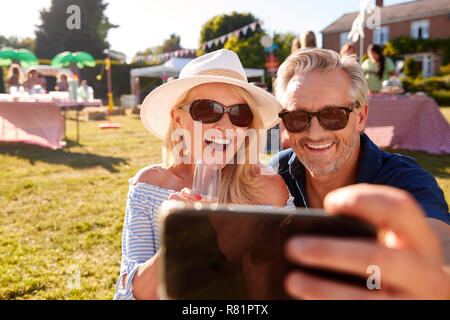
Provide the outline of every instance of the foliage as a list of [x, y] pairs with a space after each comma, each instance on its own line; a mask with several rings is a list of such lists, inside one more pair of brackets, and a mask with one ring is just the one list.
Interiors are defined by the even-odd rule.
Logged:
[[284, 62], [284, 61], [291, 53], [291, 49], [293, 40], [297, 37], [297, 35], [287, 32], [289, 33], [275, 33], [273, 37], [274, 41], [278, 46], [278, 57], [280, 64]]
[[161, 46], [156, 47], [156, 54], [169, 52], [181, 49], [182, 48], [180, 44], [181, 41], [180, 36], [175, 34], [171, 34], [169, 39], [165, 40]]
[[11, 47], [17, 49], [22, 49], [20, 48], [28, 49], [31, 51], [35, 51], [35, 40], [31, 38], [27, 37], [19, 39], [19, 38], [14, 36], [8, 37], [6, 37], [2, 35], [0, 35], [0, 48], [7, 47]]
[[450, 73], [450, 62], [449, 64], [441, 66], [439, 70], [438, 76], [439, 75], [449, 75]]
[[231, 50], [237, 53], [242, 63], [245, 68], [264, 68], [265, 60], [265, 56], [264, 49], [261, 44], [260, 40], [263, 35], [263, 32], [254, 34], [252, 37], [246, 38], [238, 38], [234, 36], [225, 43], [224, 48]]
[[429, 96], [434, 98], [439, 105], [450, 105], [450, 75], [446, 75], [442, 76], [436, 76], [423, 79], [419, 78], [414, 79], [409, 77], [401, 79], [406, 92], [426, 92]]
[[403, 73], [408, 77], [415, 79], [419, 74], [420, 72], [420, 64], [416, 61], [415, 61], [413, 57], [410, 57], [405, 60]]
[[[200, 34], [200, 45], [205, 42], [227, 34], [253, 22], [258, 20], [250, 13], [238, 13], [234, 11], [230, 15], [226, 14], [218, 15], [214, 17], [209, 20], [202, 26]], [[245, 35], [242, 35], [239, 37], [245, 39], [253, 37], [256, 34], [262, 31], [258, 24], [254, 32], [250, 28]], [[210, 48], [206, 48], [206, 50], [198, 49], [198, 55], [200, 55], [217, 50], [222, 48], [222, 45], [217, 45], [213, 44]]]
[[[238, 39], [235, 35], [225, 43], [224, 48], [231, 50], [237, 53], [242, 63], [245, 68], [252, 68], [265, 69], [266, 57], [266, 53], [264, 52], [264, 48], [261, 44], [261, 38], [264, 34], [264, 32], [254, 33], [252, 37]], [[277, 54], [280, 65], [290, 54], [292, 41], [296, 36], [291, 33], [287, 33], [283, 34], [274, 34], [274, 41], [278, 46]], [[268, 85], [268, 89], [271, 90], [271, 80], [266, 73], [265, 81]]]
[[419, 78], [418, 79], [408, 78], [403, 78], [402, 80], [405, 91], [410, 92], [424, 91], [425, 92], [430, 93], [441, 90], [446, 90], [450, 91], [450, 75], [440, 77], [436, 76], [423, 79]]
[[447, 64], [450, 63], [450, 38], [444, 39], [416, 39], [409, 37], [401, 37], [390, 40], [384, 47], [383, 54], [392, 58], [396, 59], [401, 55], [411, 53], [415, 53], [431, 51], [441, 53], [443, 57], [443, 64]]
[[155, 55], [167, 52], [169, 52], [177, 50], [182, 49], [181, 44], [180, 46], [181, 40], [180, 36], [175, 34], [171, 34], [169, 39], [164, 40], [163, 44], [158, 46], [148, 48], [143, 51], [140, 51], [136, 52], [135, 56], [140, 56]]
[[[42, 23], [35, 32], [36, 36], [36, 55], [40, 58], [44, 58], [51, 59], [57, 54], [64, 51], [85, 51], [91, 54], [95, 58], [105, 58], [104, 49], [111, 47], [106, 39], [108, 31], [118, 26], [110, 23], [104, 12], [108, 4], [103, 2], [103, 0], [52, 0], [49, 10], [44, 9], [40, 13]], [[80, 18], [81, 22], [81, 28], [77, 29], [69, 30], [66, 25], [66, 21], [70, 15], [66, 11], [70, 5], [76, 5], [80, 7], [81, 14]]]
[[450, 91], [441, 90], [439, 91], [435, 91], [430, 93], [429, 95], [433, 98], [434, 98], [436, 102], [440, 105], [445, 105], [450, 106]]

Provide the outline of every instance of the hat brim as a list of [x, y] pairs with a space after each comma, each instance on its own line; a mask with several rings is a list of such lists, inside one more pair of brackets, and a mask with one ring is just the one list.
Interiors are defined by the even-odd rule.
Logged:
[[282, 106], [274, 96], [270, 93], [261, 88], [246, 82], [227, 77], [219, 76], [211, 76], [193, 76], [175, 80], [166, 83], [160, 86], [147, 95], [142, 104], [140, 114], [142, 122], [145, 128], [158, 138], [164, 139], [167, 132], [170, 121], [170, 111], [180, 96], [187, 91], [201, 84], [214, 83], [224, 83], [234, 85], [245, 89], [252, 97], [255, 101], [255, 107], [261, 118], [263, 123], [263, 129], [269, 129], [276, 125], [279, 121], [278, 113], [282, 110]]

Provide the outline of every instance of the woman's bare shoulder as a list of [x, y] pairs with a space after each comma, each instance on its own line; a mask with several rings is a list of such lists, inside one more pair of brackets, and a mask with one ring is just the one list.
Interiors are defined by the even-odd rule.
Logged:
[[145, 167], [138, 171], [138, 173], [133, 177], [132, 184], [134, 185], [138, 183], [144, 183], [146, 184], [160, 186], [167, 174], [167, 169], [163, 167], [165, 166], [158, 164], [154, 164], [156, 165], [152, 165]]
[[289, 198], [289, 191], [283, 179], [273, 168], [260, 164], [258, 169], [259, 173], [258, 177], [259, 183], [263, 186], [262, 195], [262, 199], [266, 199], [265, 201], [266, 203], [268, 198], [271, 203], [267, 203], [273, 206], [278, 206], [282, 207], [286, 204]]

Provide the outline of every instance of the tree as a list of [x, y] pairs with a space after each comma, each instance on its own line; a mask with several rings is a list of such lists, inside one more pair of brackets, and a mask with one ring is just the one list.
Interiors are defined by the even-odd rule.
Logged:
[[164, 40], [163, 44], [161, 45], [148, 48], [143, 51], [139, 51], [135, 54], [137, 55], [155, 55], [159, 54], [178, 50], [183, 48], [180, 46], [181, 41], [180, 36], [179, 36], [175, 34], [171, 34], [169, 39]]
[[291, 49], [293, 40], [298, 36], [292, 33], [281, 33], [279, 34], [275, 33], [273, 37], [274, 41], [278, 46], [278, 51], [277, 49], [279, 64], [283, 63], [286, 58], [291, 54]]
[[8, 37], [8, 38], [2, 35], [0, 35], [0, 48], [7, 47], [11, 47], [16, 49], [25, 48], [23, 49], [28, 49], [32, 51], [34, 51], [35, 47], [35, 40], [31, 38], [28, 37], [19, 39], [19, 38], [14, 36]]
[[181, 49], [183, 48], [180, 45], [181, 40], [179, 36], [175, 34], [171, 34], [169, 39], [165, 40], [162, 45], [157, 47], [156, 50], [156, 54], [169, 52]]
[[164, 40], [163, 44], [158, 46], [148, 48], [143, 51], [140, 51], [136, 52], [135, 57], [138, 56], [156, 55], [159, 54], [178, 50], [183, 48], [180, 46], [181, 40], [180, 36], [175, 34], [171, 34], [169, 39]]
[[261, 32], [255, 34], [251, 37], [246, 39], [242, 38], [238, 38], [234, 36], [225, 43], [224, 48], [236, 52], [245, 68], [264, 68], [265, 60], [265, 54], [263, 46], [261, 45], [260, 40], [265, 33]]
[[[40, 58], [52, 59], [58, 53], [64, 51], [86, 51], [98, 59], [105, 58], [104, 49], [108, 49], [110, 45], [106, 40], [109, 29], [119, 27], [110, 23], [104, 12], [108, 5], [101, 0], [52, 0], [49, 10], [44, 9], [40, 13], [42, 23], [35, 32], [36, 36], [36, 48], [35, 53]], [[69, 29], [66, 23], [72, 14], [67, 13], [68, 6], [77, 5], [80, 9], [80, 28]]]
[[[244, 67], [249, 68], [265, 68], [266, 54], [261, 43], [261, 39], [265, 32], [259, 32], [248, 38], [238, 38], [234, 36], [224, 44], [224, 48], [231, 50], [237, 53]], [[295, 37], [295, 35], [291, 33], [287, 33], [283, 34], [277, 34], [273, 35], [274, 43], [278, 45], [277, 53], [280, 64], [290, 55], [292, 41]]]
[[[250, 13], [238, 13], [233, 11], [230, 15], [225, 14], [216, 16], [206, 22], [202, 27], [200, 35], [200, 45], [208, 41], [227, 34], [258, 20]], [[255, 33], [259, 33], [262, 31], [259, 25], [257, 25], [257, 28], [253, 31], [249, 29], [245, 35], [241, 35], [241, 38], [246, 39], [252, 37]], [[205, 50], [199, 49], [199, 55], [221, 49], [223, 45], [219, 45], [215, 45]]]

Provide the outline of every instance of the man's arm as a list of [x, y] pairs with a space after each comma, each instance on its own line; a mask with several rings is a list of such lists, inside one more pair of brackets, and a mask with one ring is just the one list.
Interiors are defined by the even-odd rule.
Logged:
[[[288, 242], [286, 248], [286, 257], [293, 262], [308, 266], [349, 273], [368, 278], [368, 266], [377, 266], [380, 271], [381, 286], [379, 290], [369, 290], [370, 288], [361, 288], [309, 275], [300, 271], [292, 271], [285, 280], [286, 291], [295, 298], [318, 299], [450, 299], [450, 268], [444, 267], [441, 242], [430, 227], [423, 210], [416, 200], [408, 192], [388, 186], [359, 184], [334, 190], [327, 195], [324, 201], [324, 209], [332, 215], [347, 215], [362, 219], [376, 226], [379, 231], [379, 241], [375, 243], [353, 239], [335, 239], [324, 237], [316, 237], [296, 236]], [[448, 228], [437, 222], [432, 222], [440, 234], [448, 234]]]
[[428, 224], [439, 240], [441, 244], [443, 255], [444, 265], [445, 263], [446, 267], [450, 268], [450, 226], [442, 221], [437, 219], [431, 218], [426, 218]]

